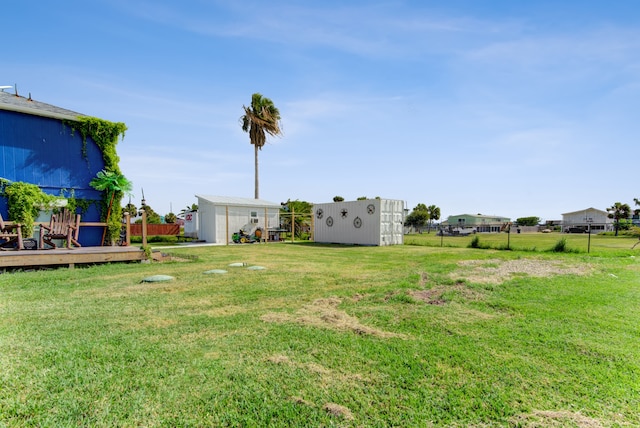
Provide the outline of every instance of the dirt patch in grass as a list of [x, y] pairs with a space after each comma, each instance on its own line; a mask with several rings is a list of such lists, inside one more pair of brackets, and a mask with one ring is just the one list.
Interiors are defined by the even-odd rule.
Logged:
[[447, 302], [443, 299], [443, 295], [445, 291], [444, 287], [435, 287], [428, 290], [423, 290], [413, 291], [409, 293], [412, 297], [416, 299], [432, 305], [442, 305]]
[[280, 323], [293, 322], [304, 325], [309, 326], [333, 329], [340, 331], [350, 331], [357, 334], [370, 335], [380, 337], [404, 337], [399, 334], [388, 332], [361, 324], [357, 318], [349, 315], [344, 311], [338, 309], [341, 299], [334, 297], [318, 299], [307, 305], [305, 305], [294, 314], [280, 313], [268, 313], [262, 316], [261, 320], [265, 322], [276, 322]]
[[605, 426], [597, 419], [587, 417], [579, 413], [566, 411], [534, 411], [534, 412], [518, 416], [511, 422], [518, 426], [523, 426], [531, 428], [556, 427], [563, 427], [572, 426], [582, 428], [600, 428]]
[[332, 403], [326, 403], [323, 407], [323, 409], [333, 416], [342, 418], [346, 420], [353, 420], [354, 418], [351, 410], [344, 406], [338, 404]]
[[313, 403], [301, 397], [297, 396], [295, 396], [291, 397], [291, 399], [294, 403], [307, 406], [310, 407], [315, 407]]
[[478, 283], [498, 284], [519, 276], [546, 277], [557, 275], [588, 275], [592, 270], [591, 266], [587, 264], [579, 265], [567, 265], [561, 261], [540, 259], [524, 259], [508, 260], [492, 259], [490, 260], [464, 260], [459, 262], [460, 269], [450, 275], [455, 279], [466, 279], [471, 282]]
[[459, 282], [450, 286], [442, 285], [438, 285], [426, 290], [416, 290], [409, 292], [409, 295], [415, 299], [432, 305], [444, 305], [448, 300], [443, 296], [448, 293], [455, 294], [468, 301], [477, 301], [483, 299], [483, 294], [466, 286], [464, 283]]

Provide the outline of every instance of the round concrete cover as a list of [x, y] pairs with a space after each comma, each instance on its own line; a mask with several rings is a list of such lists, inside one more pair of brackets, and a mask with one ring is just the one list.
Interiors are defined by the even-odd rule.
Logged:
[[175, 279], [174, 277], [167, 275], [152, 275], [154, 276], [150, 276], [143, 279], [142, 282], [156, 282], [169, 281]]
[[211, 270], [205, 271], [204, 274], [226, 274], [227, 272], [226, 270], [220, 269], [213, 269]]
[[250, 270], [265, 270], [266, 268], [262, 266], [251, 266], [246, 269]]

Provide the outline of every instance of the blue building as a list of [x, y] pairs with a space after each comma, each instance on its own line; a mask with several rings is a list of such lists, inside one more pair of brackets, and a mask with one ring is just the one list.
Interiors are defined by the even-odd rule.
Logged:
[[[45, 193], [57, 196], [73, 197], [85, 201], [84, 208], [81, 214], [83, 222], [100, 222], [102, 192], [93, 189], [89, 184], [99, 171], [106, 167], [101, 148], [89, 137], [84, 138], [68, 125], [69, 121], [77, 121], [82, 114], [33, 100], [29, 94], [28, 98], [1, 90], [0, 95], [0, 178], [15, 182], [24, 182], [38, 185]], [[101, 245], [103, 231], [101, 227], [84, 227], [80, 229], [79, 241], [84, 246], [94, 246]], [[0, 197], [0, 212], [4, 218], [8, 220], [8, 207], [6, 197]]]

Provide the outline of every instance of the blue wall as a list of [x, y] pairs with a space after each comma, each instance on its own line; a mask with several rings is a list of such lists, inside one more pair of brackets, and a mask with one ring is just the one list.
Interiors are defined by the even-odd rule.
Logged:
[[[8, 111], [0, 110], [0, 178], [36, 184], [46, 193], [59, 196], [64, 192], [67, 197], [73, 189], [75, 198], [96, 201], [86, 212], [80, 212], [83, 222], [99, 222], [101, 193], [92, 188], [89, 183], [104, 166], [102, 153], [93, 140], [86, 138], [86, 155], [83, 154], [83, 143], [81, 135], [62, 123], [61, 120]], [[102, 227], [85, 227], [80, 230], [79, 241], [84, 246], [94, 246], [101, 245]], [[0, 212], [4, 218], [8, 219], [7, 200], [0, 196]]]

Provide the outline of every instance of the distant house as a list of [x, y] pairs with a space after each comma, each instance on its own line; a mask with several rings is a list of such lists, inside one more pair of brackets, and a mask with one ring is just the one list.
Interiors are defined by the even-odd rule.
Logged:
[[477, 215], [470, 214], [450, 215], [442, 225], [451, 230], [457, 230], [463, 232], [470, 229], [475, 232], [501, 232], [507, 224], [511, 222], [510, 218], [499, 216], [477, 214]]
[[209, 243], [226, 244], [232, 241], [232, 235], [242, 229], [250, 234], [255, 232], [258, 228], [264, 231], [279, 228], [279, 216], [281, 204], [258, 199], [220, 196], [196, 195], [198, 202], [198, 223], [197, 238]]
[[[82, 114], [33, 100], [30, 95], [28, 98], [2, 90], [0, 94], [0, 150], [2, 154], [0, 161], [0, 178], [15, 182], [24, 182], [38, 185], [46, 193], [57, 196], [71, 196], [91, 202], [82, 214], [82, 222], [100, 222], [100, 216], [102, 193], [92, 188], [89, 183], [105, 165], [101, 150], [90, 137], [84, 139], [78, 132], [74, 132], [64, 121], [76, 121]], [[79, 240], [83, 246], [100, 245], [102, 237], [102, 227], [81, 228]], [[8, 219], [8, 205], [5, 197], [0, 197], [0, 212], [4, 218]]]
[[613, 230], [613, 226], [614, 220], [608, 217], [608, 212], [591, 207], [584, 209], [562, 214], [562, 223], [563, 231], [569, 233], [583, 233], [588, 231], [589, 229], [594, 232], [603, 232]]

